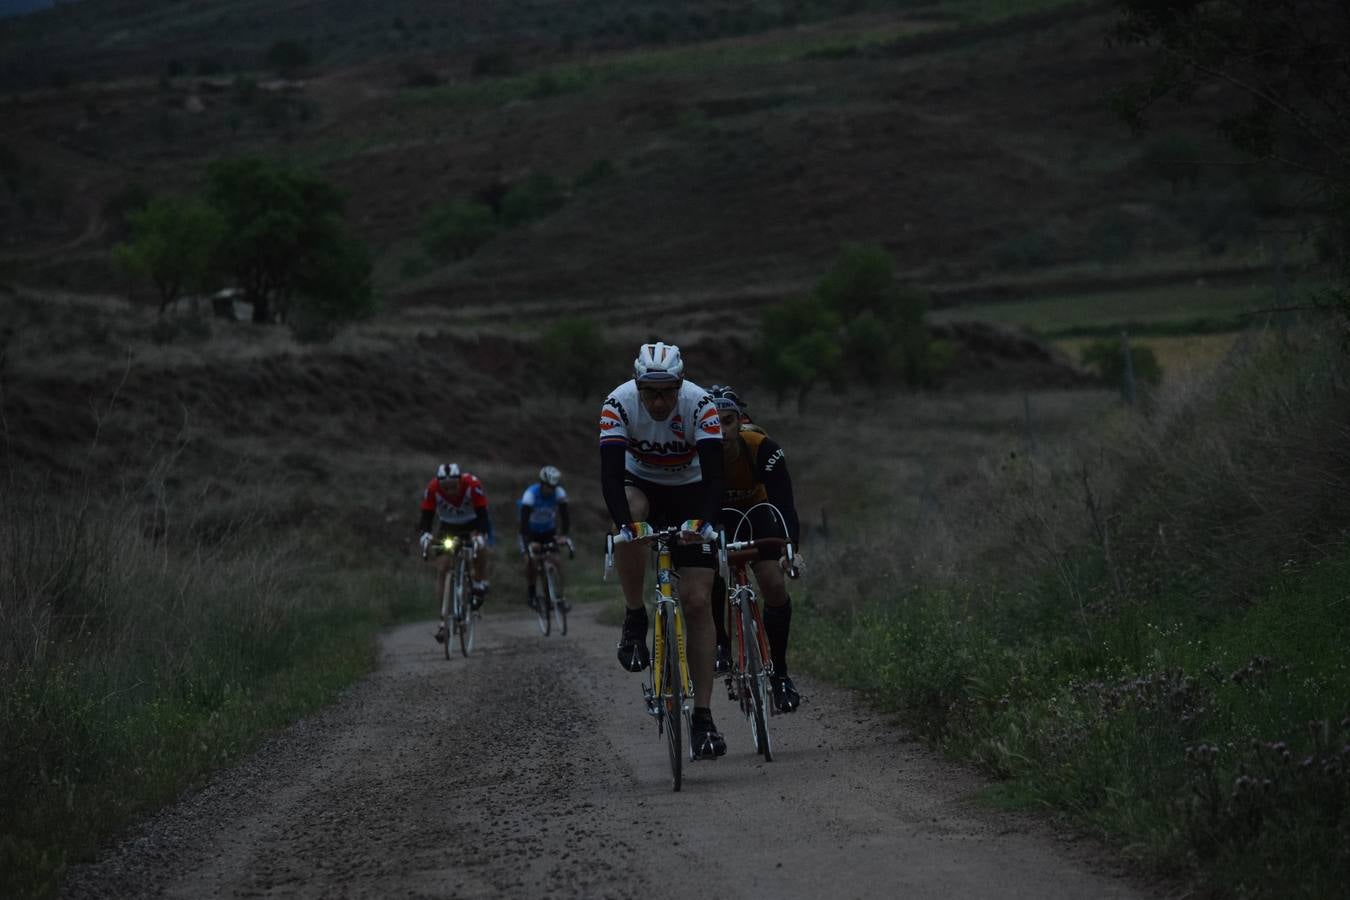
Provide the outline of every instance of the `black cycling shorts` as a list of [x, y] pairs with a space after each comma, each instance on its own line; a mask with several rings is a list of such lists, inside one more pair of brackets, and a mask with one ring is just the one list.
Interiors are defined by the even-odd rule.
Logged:
[[[625, 487], [631, 486], [642, 492], [647, 499], [649, 509], [646, 521], [653, 527], [659, 529], [681, 525], [687, 520], [699, 518], [702, 512], [702, 483], [682, 485], [661, 485], [638, 478], [630, 473], [625, 475]], [[675, 567], [716, 568], [716, 557], [709, 545], [703, 544], [678, 545], [673, 551], [673, 560]]]
[[448, 535], [458, 537], [466, 538], [475, 532], [477, 523], [474, 520], [466, 523], [449, 523], [442, 520], [438, 520], [437, 537], [443, 537]]
[[542, 545], [546, 545], [556, 541], [556, 531], [549, 531], [547, 532], [531, 532], [527, 535], [522, 534], [521, 538], [527, 548], [531, 543], [538, 543]]

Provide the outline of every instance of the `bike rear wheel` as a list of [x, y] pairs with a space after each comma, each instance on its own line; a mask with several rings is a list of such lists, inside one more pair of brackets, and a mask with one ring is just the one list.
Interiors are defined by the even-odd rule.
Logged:
[[769, 679], [764, 667], [761, 651], [760, 625], [756, 614], [757, 608], [753, 602], [743, 605], [742, 617], [745, 633], [747, 668], [746, 676], [749, 683], [750, 720], [756, 751], [763, 756], [766, 762], [772, 761], [772, 748], [767, 724], [768, 710]]
[[683, 742], [683, 729], [684, 685], [681, 678], [674, 616], [668, 604], [662, 613], [663, 649], [663, 696], [661, 697], [674, 791], [680, 791], [682, 784], [682, 769], [684, 757], [688, 751]]
[[561, 602], [558, 587], [558, 572], [555, 564], [547, 563], [545, 570], [546, 592], [548, 599], [548, 604], [558, 628], [559, 634], [565, 636], [567, 632], [567, 626], [566, 611]]

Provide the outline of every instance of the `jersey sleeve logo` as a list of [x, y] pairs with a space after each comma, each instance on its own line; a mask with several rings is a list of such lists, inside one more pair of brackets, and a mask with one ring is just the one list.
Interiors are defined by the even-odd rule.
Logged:
[[721, 432], [720, 420], [715, 406], [711, 406], [700, 416], [697, 430], [699, 438], [714, 437], [720, 438]]

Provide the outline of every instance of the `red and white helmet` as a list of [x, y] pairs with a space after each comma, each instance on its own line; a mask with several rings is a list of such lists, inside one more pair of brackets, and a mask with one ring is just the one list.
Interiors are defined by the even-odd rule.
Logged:
[[461, 474], [460, 466], [456, 463], [443, 463], [437, 468], [436, 477], [438, 481], [446, 481], [459, 478]]
[[642, 345], [634, 364], [634, 378], [638, 383], [680, 382], [683, 377], [684, 365], [678, 347], [659, 342]]

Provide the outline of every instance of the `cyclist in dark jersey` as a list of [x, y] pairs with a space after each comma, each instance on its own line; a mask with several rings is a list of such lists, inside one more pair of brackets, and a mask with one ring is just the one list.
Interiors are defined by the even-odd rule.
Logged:
[[[715, 385], [709, 392], [717, 406], [721, 422], [724, 456], [724, 492], [722, 505], [748, 515], [748, 526], [741, 514], [723, 511], [720, 520], [730, 540], [754, 537], [787, 537], [794, 544], [794, 568], [799, 569], [805, 563], [799, 551], [800, 527], [784, 450], [758, 426], [750, 425], [741, 398], [732, 387]], [[764, 602], [763, 619], [773, 664], [772, 690], [775, 706], [782, 712], [796, 711], [801, 698], [788, 674], [786, 655], [791, 615], [791, 607], [784, 576], [787, 561], [774, 552], [761, 549], [761, 558], [752, 565]], [[725, 602], [714, 600], [713, 609], [717, 635], [717, 668], [723, 672], [729, 666], [725, 625]], [[725, 586], [718, 577], [712, 597], [724, 598]], [[781, 517], [768, 507], [759, 505], [767, 502], [777, 509]]]

